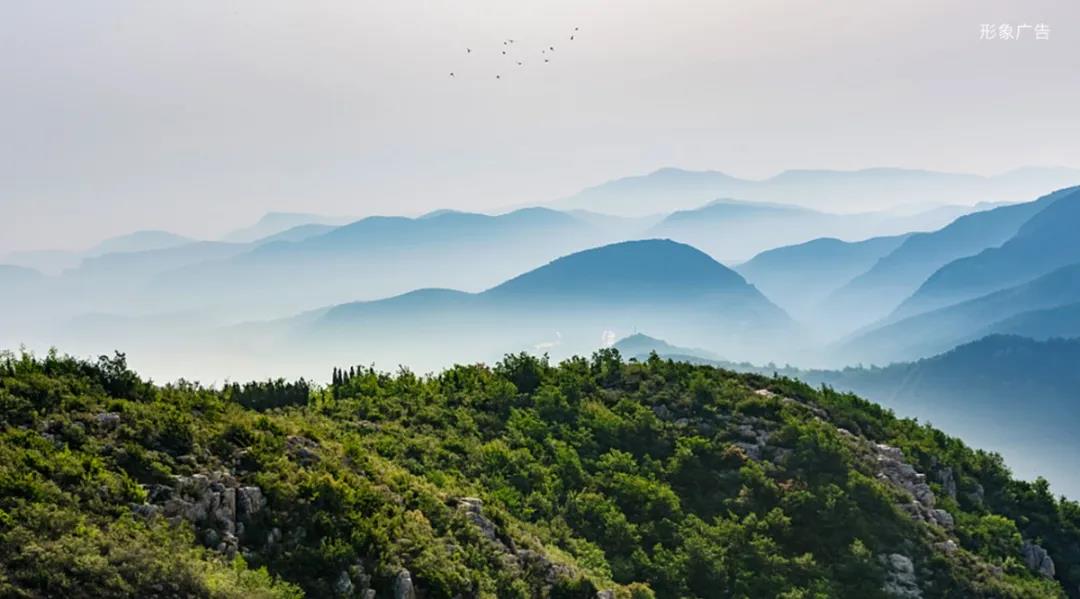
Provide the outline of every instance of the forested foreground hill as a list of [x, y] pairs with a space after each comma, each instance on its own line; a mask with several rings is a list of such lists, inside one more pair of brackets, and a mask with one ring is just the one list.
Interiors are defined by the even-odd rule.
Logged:
[[611, 350], [553, 365], [521, 354], [493, 366], [459, 366], [431, 377], [336, 369], [329, 388], [280, 381], [212, 389], [186, 383], [158, 387], [128, 370], [121, 355], [92, 363], [64, 357], [3, 356], [0, 368], [0, 597], [48, 597], [522, 597], [640, 598], [653, 597], [1080, 597], [1080, 505], [1052, 498], [1045, 484], [1013, 481], [1000, 459], [857, 398], [795, 382], [652, 358], [628, 364]]

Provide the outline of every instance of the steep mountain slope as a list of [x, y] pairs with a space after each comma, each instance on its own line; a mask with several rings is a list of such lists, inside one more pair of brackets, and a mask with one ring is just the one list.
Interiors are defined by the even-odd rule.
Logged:
[[882, 258], [871, 268], [831, 295], [827, 302], [833, 320], [845, 318], [850, 322], [849, 331], [887, 315], [938, 269], [954, 260], [976, 254], [985, 249], [1001, 245], [1013, 237], [1024, 223], [1068, 192], [1063, 190], [1042, 197], [1032, 202], [1005, 206], [961, 217], [937, 232], [912, 234], [895, 250]]
[[975, 339], [989, 330], [995, 330], [996, 323], [1035, 310], [1042, 310], [1080, 302], [1080, 263], [1057, 270], [1027, 283], [978, 298], [929, 312], [915, 315], [868, 331], [846, 342], [840, 350], [840, 355], [863, 362], [882, 364], [890, 361], [915, 359], [932, 355], [959, 344]]
[[509, 351], [541, 346], [557, 357], [592, 349], [603, 336], [643, 327], [720, 350], [738, 348], [755, 356], [780, 333], [792, 333], [792, 324], [786, 315], [737, 274], [696, 249], [667, 240], [648, 240], [620, 243], [571, 254], [476, 295], [444, 290], [423, 290], [379, 301], [345, 304], [330, 309], [312, 325], [304, 324], [290, 339], [356, 353], [377, 353], [384, 364], [396, 359], [438, 368], [445, 344], [452, 344], [462, 356], [488, 359]]
[[1062, 266], [1080, 262], [1080, 187], [1074, 187], [1059, 193], [1054, 202], [1030, 218], [1013, 237], [999, 247], [989, 248], [975, 255], [951, 262], [935, 272], [914, 293], [897, 308], [891, 318], [901, 318], [972, 298], [1028, 281]]
[[1080, 505], [1055, 499], [1044, 484], [1013, 481], [1000, 460], [855, 397], [776, 379], [658, 360], [626, 365], [611, 351], [554, 365], [522, 354], [493, 365], [460, 366], [425, 378], [403, 370], [393, 376], [364, 368], [335, 369], [329, 388], [281, 380], [213, 388], [151, 385], [127, 369], [122, 355], [89, 363], [58, 356], [37, 359], [7, 355], [0, 362], [0, 568], [0, 594], [7, 596], [359, 597], [517, 599], [689, 599], [719, 597], [898, 597], [1047, 598], [1078, 594]]
[[654, 350], [662, 358], [716, 366], [736, 371], [771, 376], [775, 374], [795, 378], [814, 386], [826, 385], [837, 390], [857, 393], [896, 411], [903, 416], [927, 422], [988, 450], [1002, 453], [1016, 474], [1030, 481], [1040, 476], [1048, 478], [1056, 492], [1080, 498], [1080, 477], [1070, 461], [1059, 458], [1080, 451], [1074, 431], [1080, 412], [1080, 400], [1076, 391], [1080, 386], [1080, 339], [1047, 339], [1040, 341], [1014, 335], [993, 334], [959, 346], [932, 357], [880, 367], [848, 367], [841, 370], [817, 370], [718, 360], [657, 340], [637, 346], [625, 356], [643, 360]]
[[749, 261], [736, 267], [737, 271], [774, 301], [797, 318], [812, 316], [825, 297], [871, 267], [877, 260], [895, 250], [909, 235], [887, 236], [852, 242], [832, 238], [820, 238], [800, 244], [762, 252]]
[[837, 372], [808, 372], [796, 374], [811, 384], [827, 384], [839, 389], [849, 390], [894, 409], [906, 416], [915, 416], [979, 445], [1002, 453], [1017, 473], [1030, 479], [1040, 475], [1048, 478], [1057, 492], [1080, 498], [1080, 479], [1072, 463], [1058, 456], [1077, 454], [1080, 449], [1074, 427], [1080, 419], [1080, 368], [1080, 339], [1039, 341], [1013, 336], [988, 336], [927, 359], [876, 369], [847, 369]]

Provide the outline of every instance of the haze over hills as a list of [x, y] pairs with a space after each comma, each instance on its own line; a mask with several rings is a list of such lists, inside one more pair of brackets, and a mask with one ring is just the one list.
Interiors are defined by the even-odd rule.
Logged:
[[955, 260], [939, 269], [896, 309], [893, 319], [924, 312], [1028, 281], [1062, 266], [1080, 262], [1080, 186], [1058, 192], [1055, 200], [1023, 224], [1014, 236], [999, 247], [992, 247], [971, 256]]
[[828, 295], [871, 267], [882, 257], [890, 253], [906, 240], [909, 234], [884, 237], [878, 237], [856, 242], [848, 242], [833, 238], [819, 238], [800, 244], [768, 250], [757, 255], [753, 259], [735, 267], [739, 273], [796, 318], [811, 321], [821, 308], [820, 304]]
[[723, 350], [737, 348], [746, 353], [762, 352], [770, 339], [793, 330], [792, 323], [784, 313], [734, 272], [694, 248], [666, 240], [645, 240], [615, 244], [571, 254], [478, 294], [432, 288], [374, 302], [353, 302], [302, 316], [299, 323], [285, 322], [289, 344], [304, 343], [326, 350], [339, 349], [362, 355], [377, 350], [387, 363], [407, 359], [426, 368], [439, 366], [443, 348], [452, 343], [459, 358], [482, 359], [524, 349], [545, 351], [559, 357], [590, 350], [605, 337], [640, 327], [667, 332]]
[[988, 208], [986, 204], [974, 207], [948, 206], [910, 214], [900, 214], [890, 211], [843, 214], [828, 213], [789, 204], [751, 202], [725, 199], [717, 200], [699, 208], [674, 212], [652, 227], [647, 234], [654, 236], [669, 237], [692, 245], [727, 263], [744, 261], [761, 252], [787, 245], [803, 243], [821, 237], [834, 237], [850, 241], [940, 228], [962, 215]]
[[335, 226], [345, 224], [355, 219], [347, 217], [337, 217], [305, 213], [285, 212], [268, 212], [253, 224], [233, 231], [223, 236], [222, 241], [238, 243], [246, 243], [273, 236], [290, 229], [307, 225], [324, 225]]
[[165, 231], [155, 230], [142, 230], [106, 239], [84, 250], [54, 250], [19, 252], [12, 252], [0, 259], [3, 263], [35, 269], [47, 274], [57, 274], [67, 269], [76, 267], [85, 259], [117, 252], [136, 252], [158, 250], [180, 246], [195, 241], [190, 238]]
[[202, 263], [160, 275], [147, 293], [167, 306], [183, 307], [169, 301], [183, 289], [216, 290], [209, 303], [247, 312], [247, 318], [280, 316], [329, 304], [395, 295], [421, 287], [452, 287], [471, 291], [479, 290], [565, 254], [612, 240], [612, 234], [570, 215], [546, 209], [525, 209], [497, 216], [449, 211], [420, 218], [390, 217], [370, 217], [291, 242], [281, 241], [266, 243], [226, 259]]
[[649, 174], [618, 179], [590, 188], [550, 205], [562, 209], [582, 209], [618, 215], [637, 216], [692, 209], [719, 198], [734, 197], [745, 200], [795, 204], [824, 211], [847, 212], [864, 212], [890, 209], [896, 206], [915, 203], [939, 203], [972, 205], [979, 202], [1024, 201], [1046, 191], [1080, 183], [1080, 171], [1071, 169], [1031, 167], [1012, 171], [991, 177], [894, 168], [873, 168], [853, 171], [801, 170], [786, 171], [768, 179], [756, 181], [736, 178], [718, 171], [691, 171], [673, 168], [664, 168]]
[[972, 340], [989, 331], [995, 331], [998, 324], [1023, 314], [1080, 302], [1080, 263], [1058, 269], [1024, 284], [936, 310], [918, 314], [886, 324], [863, 333], [845, 342], [839, 350], [840, 355], [851, 360], [880, 364], [896, 360], [908, 360], [934, 354], [961, 343]]
[[1061, 190], [1041, 197], [1034, 201], [999, 207], [963, 216], [937, 231], [913, 234], [892, 252], [882, 257], [868, 270], [830, 295], [825, 304], [829, 311], [825, 316], [827, 321], [850, 331], [886, 316], [938, 269], [954, 260], [976, 254], [982, 250], [1003, 244], [1015, 235], [1027, 220], [1066, 194], [1068, 190]]

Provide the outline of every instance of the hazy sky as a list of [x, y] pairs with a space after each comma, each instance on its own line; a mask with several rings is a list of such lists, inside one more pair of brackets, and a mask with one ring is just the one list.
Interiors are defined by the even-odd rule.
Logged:
[[[269, 209], [339, 214], [413, 213], [441, 207], [483, 209], [554, 199], [603, 180], [669, 166], [718, 169], [738, 176], [763, 177], [788, 168], [899, 166], [990, 174], [1027, 164], [1080, 166], [1080, 2], [1068, 0], [883, 0], [783, 1], [385, 0], [98, 0], [90, 2], [0, 1], [0, 250], [79, 246], [137, 228], [160, 228], [207, 237], [253, 220]], [[1031, 28], [1018, 40], [979, 40], [982, 24], [1048, 24], [1051, 39], [1037, 41]], [[506, 37], [527, 64], [521, 70], [500, 55]], [[558, 48], [546, 65], [537, 51], [548, 44]]]

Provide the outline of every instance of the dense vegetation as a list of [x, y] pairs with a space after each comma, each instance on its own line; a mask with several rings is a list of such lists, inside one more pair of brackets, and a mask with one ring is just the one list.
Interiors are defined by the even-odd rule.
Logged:
[[[119, 355], [92, 363], [61, 356], [3, 355], [0, 364], [0, 596], [32, 597], [183, 596], [245, 597], [414, 596], [401, 582], [407, 575], [419, 597], [595, 597], [603, 590], [615, 597], [887, 597], [889, 592], [911, 597], [1080, 597], [1080, 505], [1052, 497], [1045, 484], [1013, 481], [1000, 459], [848, 394], [813, 389], [790, 379], [743, 374], [656, 358], [626, 363], [611, 350], [557, 364], [524, 355], [510, 356], [496, 366], [459, 366], [429, 377], [359, 368], [335, 370], [329, 388], [280, 381], [212, 389], [189, 383], [158, 386], [138, 378]], [[925, 522], [902, 508], [912, 500], [879, 472], [878, 442], [895, 446], [926, 480], [955, 523], [947, 527]], [[236, 524], [206, 514], [176, 516], [185, 484], [207, 497], [236, 499]], [[1022, 556], [1025, 541], [1044, 547], [1057, 565], [1053, 578], [1034, 572]], [[905, 556], [917, 582], [897, 585], [886, 556]]]

